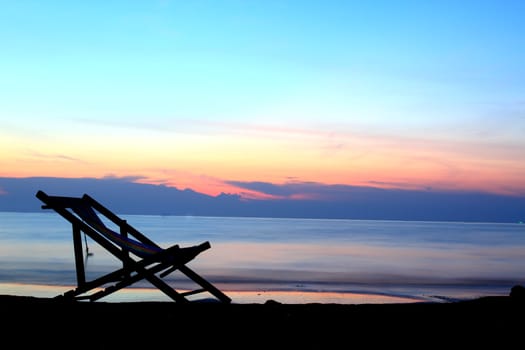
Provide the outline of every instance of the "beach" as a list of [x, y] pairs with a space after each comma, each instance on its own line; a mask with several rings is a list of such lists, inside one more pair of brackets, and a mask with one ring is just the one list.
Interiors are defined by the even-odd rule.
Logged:
[[431, 348], [460, 345], [509, 346], [522, 341], [525, 299], [521, 288], [511, 290], [508, 296], [488, 296], [466, 301], [438, 303], [434, 302], [372, 304], [349, 304], [321, 303], [289, 304], [268, 300], [263, 303], [237, 304], [225, 304], [214, 302], [195, 302], [188, 304], [169, 302], [75, 302], [52, 298], [5, 295], [0, 296], [0, 303], [2, 311], [4, 342], [22, 348], [37, 346], [49, 349], [66, 348], [70, 349], [85, 348], [137, 348], [150, 349], [158, 347], [178, 348], [182, 345], [193, 347], [211, 346], [254, 348], [280, 348], [284, 347], [335, 348], [394, 346]]
[[[135, 216], [132, 221], [137, 222], [159, 242], [173, 242], [172, 231], [187, 233], [176, 237], [179, 242], [211, 241], [213, 249], [192, 262], [192, 267], [232, 298], [232, 304], [220, 304], [209, 299], [197, 300], [188, 305], [157, 299], [159, 292], [139, 283], [136, 288], [126, 288], [94, 302], [83, 301], [67, 302], [54, 297], [75, 286], [75, 262], [72, 258], [71, 228], [52, 215], [4, 213], [0, 229], [2, 274], [0, 281], [0, 306], [2, 313], [4, 342], [22, 348], [71, 349], [112, 349], [135, 348], [146, 349], [214, 346], [224, 348], [317, 348], [321, 349], [393, 347], [442, 348], [480, 346], [498, 348], [513, 346], [522, 341], [522, 322], [525, 306], [522, 288], [511, 290], [512, 286], [523, 282], [525, 240], [520, 225], [413, 222], [392, 222], [258, 219], [238, 218], [198, 218]], [[91, 255], [84, 260], [89, 279], [119, 267], [95, 244], [89, 244]], [[166, 281], [184, 290], [186, 281], [173, 273]], [[286, 232], [285, 239], [275, 233]]]
[[[410, 222], [356, 220], [317, 220], [303, 219], [192, 217], [134, 215], [125, 217], [150, 238], [165, 248], [177, 243], [184, 247], [207, 241], [211, 242], [211, 248], [189, 263], [190, 267], [240, 303], [262, 303], [270, 298], [283, 303], [371, 303], [470, 299], [488, 295], [507, 295], [512, 285], [524, 283], [523, 274], [525, 265], [523, 225], [490, 223]], [[0, 213], [0, 294], [42, 296], [54, 296], [76, 286], [76, 270], [70, 224], [54, 213]], [[88, 248], [91, 255], [83, 257], [87, 279], [97, 278], [118, 268], [121, 262], [88, 237], [84, 248]], [[107, 301], [139, 300], [144, 301], [165, 301], [164, 295], [151, 290], [151, 283], [139, 283], [109, 296]], [[174, 273], [164, 278], [167, 283], [182, 290], [191, 288], [186, 277]]]

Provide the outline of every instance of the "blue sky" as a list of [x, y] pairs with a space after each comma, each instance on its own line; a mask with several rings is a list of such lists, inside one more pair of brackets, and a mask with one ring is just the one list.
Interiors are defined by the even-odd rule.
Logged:
[[[525, 195], [525, 23], [525, 1], [243, 1], [0, 1], [0, 38], [2, 45], [0, 60], [0, 177], [48, 176], [57, 177], [137, 177], [141, 182], [193, 189], [206, 194], [236, 193], [249, 198], [266, 198], [272, 196], [244, 183], [344, 185], [426, 190], [477, 191], [513, 195]], [[297, 198], [312, 194], [296, 193]]]

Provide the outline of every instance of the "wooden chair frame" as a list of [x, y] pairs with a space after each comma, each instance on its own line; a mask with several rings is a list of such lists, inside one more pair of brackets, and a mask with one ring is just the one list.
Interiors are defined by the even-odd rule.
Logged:
[[[72, 224], [72, 232], [76, 271], [77, 287], [57, 297], [62, 297], [75, 300], [87, 299], [91, 301], [95, 301], [141, 280], [147, 280], [174, 301], [182, 303], [186, 303], [191, 301], [188, 296], [199, 293], [207, 292], [223, 303], [230, 303], [231, 299], [217, 288], [186, 265], [198, 255], [212, 246], [207, 241], [198, 245], [182, 248], [177, 244], [164, 249], [158, 245], [89, 195], [85, 194], [81, 197], [51, 196], [42, 191], [38, 191], [36, 197], [44, 203], [42, 209], [52, 209]], [[114, 271], [89, 281], [86, 279], [83, 244], [81, 235], [82, 231], [93, 240], [122, 262], [122, 267]], [[180, 292], [161, 279], [175, 270], [179, 271], [201, 287], [190, 291]], [[119, 232], [111, 230], [101, 223], [100, 215], [118, 226]], [[133, 248], [139, 248], [146, 251], [138, 251]]]

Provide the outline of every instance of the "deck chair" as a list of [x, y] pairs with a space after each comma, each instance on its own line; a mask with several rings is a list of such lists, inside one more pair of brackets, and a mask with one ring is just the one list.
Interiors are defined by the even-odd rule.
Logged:
[[[42, 209], [52, 209], [72, 224], [74, 253], [76, 269], [77, 287], [57, 297], [63, 297], [75, 300], [87, 299], [92, 302], [142, 280], [146, 280], [156, 287], [174, 301], [182, 303], [191, 302], [190, 295], [207, 292], [223, 303], [230, 303], [231, 299], [213, 285], [186, 265], [204, 251], [212, 247], [208, 241], [190, 247], [180, 247], [176, 244], [167, 248], [162, 248], [87, 194], [79, 197], [51, 196], [42, 191], [38, 191], [35, 196], [43, 202]], [[122, 262], [122, 267], [92, 280], [86, 280], [83, 245], [81, 237], [82, 232], [100, 245]], [[192, 290], [180, 291], [170, 286], [163, 278], [177, 270], [188, 277], [198, 287]], [[110, 223], [115, 224], [119, 232], [108, 227]]]

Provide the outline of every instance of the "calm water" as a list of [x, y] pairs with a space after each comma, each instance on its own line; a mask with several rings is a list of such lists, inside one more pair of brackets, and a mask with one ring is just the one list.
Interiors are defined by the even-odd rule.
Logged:
[[[238, 302], [256, 302], [274, 299], [284, 302], [341, 302], [345, 303], [467, 299], [485, 295], [507, 295], [513, 285], [525, 283], [525, 224], [335, 220], [197, 217], [122, 215], [131, 225], [162, 246], [167, 247], [174, 244], [185, 246], [210, 241], [212, 248], [204, 252], [188, 265]], [[0, 293], [42, 296], [57, 295], [76, 285], [75, 269], [70, 224], [55, 213], [14, 213], [0, 212]], [[85, 259], [88, 280], [119, 267], [119, 262], [87, 236], [85, 245], [92, 254]], [[146, 282], [116, 293], [102, 300], [130, 300], [139, 299], [164, 300], [164, 295], [159, 293]], [[170, 283], [183, 287], [186, 282], [182, 276], [170, 275]]]

